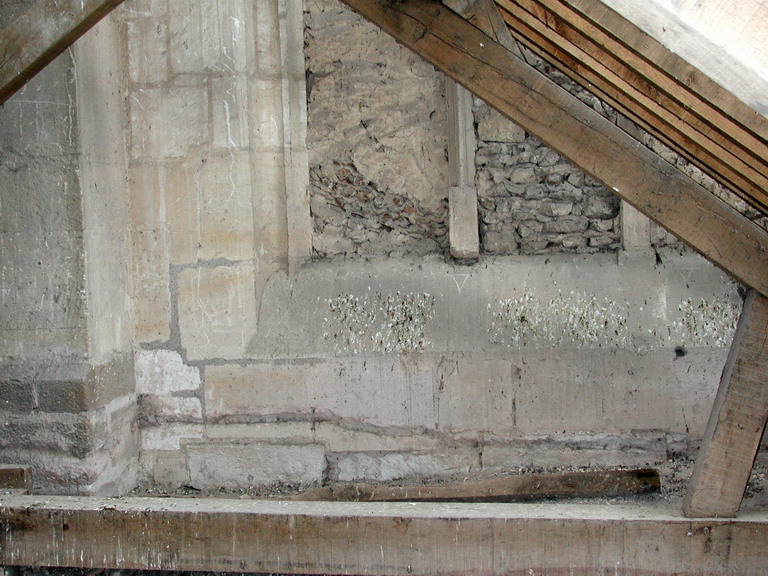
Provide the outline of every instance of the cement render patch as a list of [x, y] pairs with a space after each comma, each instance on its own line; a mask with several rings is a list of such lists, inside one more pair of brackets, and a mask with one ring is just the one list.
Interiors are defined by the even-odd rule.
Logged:
[[199, 388], [201, 384], [200, 368], [185, 365], [181, 356], [176, 352], [168, 350], [149, 350], [147, 351], [138, 351], [135, 358], [136, 374], [136, 390], [137, 394], [168, 395], [174, 392], [195, 390]]

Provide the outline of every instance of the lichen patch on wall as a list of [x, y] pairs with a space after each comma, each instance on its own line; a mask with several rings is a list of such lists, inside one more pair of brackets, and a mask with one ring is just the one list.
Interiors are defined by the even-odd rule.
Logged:
[[524, 286], [523, 293], [520, 297], [505, 299], [487, 306], [493, 318], [488, 331], [492, 341], [510, 346], [598, 348], [606, 347], [625, 348], [629, 341], [628, 316], [628, 302], [621, 303], [607, 298], [599, 299], [593, 294], [571, 292], [567, 294], [560, 293], [553, 299], [544, 301], [534, 294], [528, 286]]
[[429, 321], [434, 315], [435, 298], [428, 293], [402, 293], [398, 292], [386, 294], [377, 292], [372, 295], [357, 296], [350, 294], [343, 294], [327, 301], [329, 307], [330, 315], [324, 319], [326, 326], [325, 339], [332, 342], [337, 353], [412, 353], [425, 350], [431, 345], [426, 336]]

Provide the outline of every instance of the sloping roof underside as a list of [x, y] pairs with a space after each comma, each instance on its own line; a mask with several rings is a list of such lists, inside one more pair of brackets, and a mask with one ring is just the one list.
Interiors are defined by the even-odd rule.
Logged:
[[694, 29], [684, 25], [671, 13], [658, 5], [625, 0], [609, 0], [631, 14], [640, 15], [649, 28], [674, 31], [674, 35], [663, 34], [668, 41], [674, 39], [677, 50], [697, 59], [707, 70], [699, 69], [599, 0], [495, 0], [512, 34], [521, 42], [697, 166], [764, 214], [768, 213], [768, 119], [710, 77], [715, 75], [743, 92], [748, 90], [751, 101], [763, 107], [768, 94], [756, 91], [763, 82], [757, 70], [740, 64], [735, 58], [706, 39]]

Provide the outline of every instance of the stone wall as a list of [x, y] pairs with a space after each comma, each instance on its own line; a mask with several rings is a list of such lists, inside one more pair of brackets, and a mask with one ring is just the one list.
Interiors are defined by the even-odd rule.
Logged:
[[[308, 485], [337, 480], [390, 479], [463, 474], [528, 466], [652, 464], [702, 434], [739, 303], [734, 286], [712, 267], [690, 254], [667, 259], [661, 266], [645, 255], [586, 254], [617, 249], [616, 201], [556, 156], [519, 131], [509, 142], [488, 134], [489, 123], [478, 106], [478, 130], [489, 146], [506, 145], [506, 154], [478, 154], [483, 170], [501, 158], [510, 169], [502, 178], [533, 178], [515, 185], [545, 188], [528, 220], [545, 246], [519, 242], [514, 256], [485, 255], [476, 265], [446, 263], [446, 111], [442, 76], [338, 3], [331, 0], [189, 3], [131, 1], [122, 10], [124, 44], [128, 58], [127, 94], [137, 382], [143, 483], [151, 486], [241, 489], [275, 483]], [[301, 110], [307, 111], [307, 219], [303, 219], [300, 187], [301, 157]], [[303, 226], [311, 236], [311, 262], [290, 260]], [[696, 323], [698, 306], [726, 302], [710, 329]], [[307, 56], [298, 75], [285, 51], [297, 38]], [[616, 334], [603, 339], [584, 336], [602, 321], [615, 328]], [[574, 222], [579, 232], [543, 230], [548, 222]], [[486, 179], [480, 199], [493, 198]], [[521, 309], [532, 320], [521, 325]]]
[[474, 109], [478, 141], [476, 157], [480, 231], [483, 251], [488, 254], [544, 254], [557, 252], [590, 253], [619, 250], [621, 242], [618, 217], [621, 202], [615, 195], [533, 137], [476, 98]]
[[[114, 20], [107, 20], [71, 50], [65, 52], [0, 108], [0, 337], [0, 463], [31, 465], [35, 490], [68, 493], [116, 493], [132, 488], [137, 470], [137, 439], [133, 426], [135, 404], [127, 277], [126, 211], [118, 73], [106, 78], [119, 67]], [[2, 24], [18, 16], [30, 2], [0, 2]]]
[[435, 69], [380, 30], [344, 7], [338, 0], [308, 0], [306, 4], [306, 58], [309, 117], [308, 145], [310, 152], [312, 213], [314, 225], [313, 249], [316, 257], [393, 256], [447, 253], [447, 178], [445, 78]]
[[[278, 483], [307, 485], [331, 481], [431, 477], [548, 466], [651, 465], [696, 442], [705, 425], [740, 304], [735, 284], [694, 254], [672, 254], [660, 263], [646, 251], [614, 253], [619, 243], [616, 200], [553, 153], [477, 104], [479, 187], [485, 254], [476, 262], [459, 265], [447, 258], [446, 110], [442, 76], [336, 2], [328, 0], [127, 0], [110, 20], [86, 36], [42, 88], [52, 93], [30, 102], [28, 93], [1, 111], [17, 132], [1, 145], [3, 267], [23, 273], [3, 276], [4, 339], [0, 460], [34, 464], [37, 490], [119, 493], [136, 480], [138, 440], [140, 480], [150, 486], [241, 489]], [[34, 104], [35, 129], [56, 133], [51, 146], [24, 157], [28, 124], [13, 124]], [[76, 241], [54, 249], [49, 238], [69, 231]], [[40, 219], [48, 236], [30, 235]]]

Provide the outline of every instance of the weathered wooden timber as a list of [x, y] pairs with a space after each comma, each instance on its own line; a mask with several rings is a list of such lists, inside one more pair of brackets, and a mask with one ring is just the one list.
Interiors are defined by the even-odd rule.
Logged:
[[478, 504], [302, 502], [158, 498], [102, 499], [78, 497], [12, 496], [0, 501], [0, 564], [195, 571], [202, 570], [291, 574], [328, 574], [429, 575], [448, 574], [593, 576], [597, 574], [648, 576], [652, 574], [762, 576], [768, 563], [768, 513], [746, 513], [736, 520], [686, 519], [677, 511], [648, 505]]
[[732, 517], [738, 511], [768, 418], [768, 299], [751, 290], [744, 304], [738, 327], [724, 368], [720, 385], [684, 504], [684, 512], [691, 517], [715, 516]]
[[651, 133], [750, 203], [765, 212], [768, 208], [768, 120], [752, 111], [734, 96], [720, 87], [705, 86], [706, 97], [698, 93], [703, 85], [715, 83], [598, 0], [496, 0], [512, 32], [525, 44], [579, 83], [637, 122]]
[[660, 490], [660, 480], [658, 472], [652, 469], [612, 470], [519, 475], [474, 481], [439, 484], [400, 486], [387, 486], [357, 483], [323, 487], [300, 494], [293, 500], [370, 502], [401, 501], [444, 502], [520, 502], [534, 500], [571, 498], [616, 497], [656, 493]]

